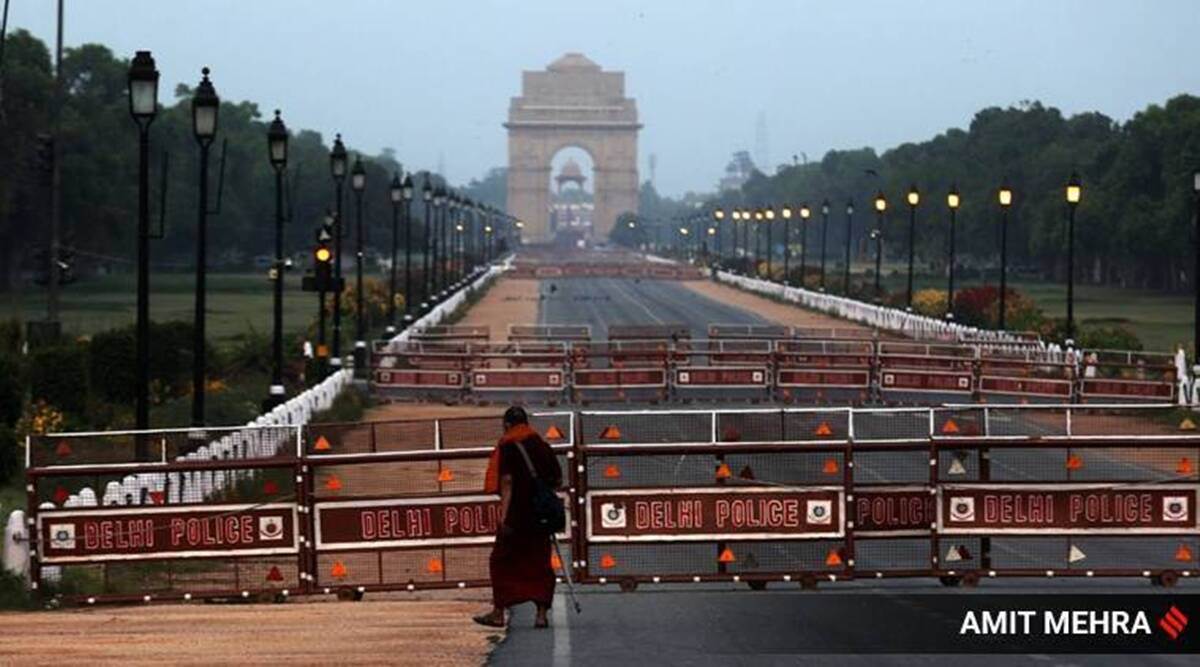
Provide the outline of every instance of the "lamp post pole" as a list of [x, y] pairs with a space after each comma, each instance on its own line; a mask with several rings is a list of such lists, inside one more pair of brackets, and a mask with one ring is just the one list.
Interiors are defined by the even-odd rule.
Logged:
[[846, 218], [847, 222], [846, 229], [846, 246], [844, 276], [844, 295], [849, 295], [850, 291], [851, 261], [851, 253], [853, 226], [852, 222], [854, 210], [853, 200], [847, 200], [846, 209]]
[[273, 361], [271, 386], [264, 407], [269, 409], [283, 402], [285, 394], [283, 382], [283, 287], [285, 265], [283, 237], [283, 177], [287, 162], [288, 133], [277, 109], [268, 131], [268, 144], [270, 161], [275, 173], [275, 257], [273, 265], [274, 301], [273, 306]]
[[[137, 363], [136, 378], [135, 420], [137, 429], [144, 430], [149, 427], [149, 241], [149, 128], [157, 112], [157, 89], [160, 76], [150, 51], [137, 51], [128, 72], [130, 114], [138, 125], [139, 136], [138, 225], [137, 256], [138, 260], [137, 281], [136, 352]], [[138, 461], [143, 461], [148, 453], [148, 442], [143, 438], [138, 438], [134, 448]]]
[[806, 276], [807, 272], [807, 225], [811, 214], [811, 210], [807, 203], [802, 203], [800, 208], [801, 236], [801, 267], [800, 286], [803, 290], [807, 288]]
[[192, 100], [193, 131], [200, 149], [195, 304], [193, 331], [193, 381], [192, 426], [204, 426], [206, 363], [205, 331], [206, 325], [206, 277], [207, 261], [206, 256], [208, 201], [208, 181], [210, 148], [216, 134], [219, 108], [219, 99], [208, 76], [209, 70], [206, 66], [202, 71], [202, 79]]
[[[334, 235], [334, 270], [335, 282], [340, 282], [343, 276], [342, 262], [343, 250], [343, 185], [347, 170], [347, 153], [340, 134], [337, 134], [330, 154], [330, 167], [335, 186], [335, 211], [333, 219]], [[341, 338], [342, 318], [341, 306], [342, 289], [334, 289], [333, 294], [333, 327], [331, 365], [336, 368], [342, 366]]]
[[1007, 245], [1008, 212], [1012, 202], [1013, 192], [1005, 183], [998, 192], [998, 200], [1002, 210], [1001, 231], [1001, 249], [1000, 286], [998, 308], [998, 330], [1004, 330], [1006, 323], [1006, 303]]
[[423, 225], [423, 244], [424, 248], [422, 258], [422, 295], [421, 312], [425, 312], [429, 309], [432, 290], [431, 277], [431, 257], [432, 249], [431, 226], [431, 204], [433, 196], [433, 191], [430, 178], [427, 172], [422, 190], [422, 198], [424, 206]]
[[392, 235], [390, 273], [389, 280], [388, 324], [386, 328], [386, 333], [389, 338], [396, 333], [396, 304], [399, 234], [399, 215], [400, 205], [403, 200], [403, 186], [398, 172], [393, 174], [393, 178], [389, 185], [389, 196], [392, 207]]
[[764, 224], [766, 228], [766, 280], [773, 281], [772, 259], [773, 251], [773, 221], [775, 217], [775, 213], [773, 207], [768, 206], [764, 212]]
[[828, 199], [825, 199], [822, 203], [822, 214], [823, 218], [822, 225], [821, 255], [820, 262], [820, 283], [819, 288], [821, 292], [826, 292], [826, 263], [827, 241], [830, 206]]
[[[882, 226], [878, 229], [875, 229], [870, 232], [870, 238], [875, 241], [876, 248], [874, 286], [875, 299], [876, 304], [881, 302], [881, 265], [882, 243]], [[882, 211], [879, 218], [882, 220]]]
[[790, 226], [792, 215], [792, 210], [790, 205], [785, 204], [782, 208], [781, 212], [783, 232], [784, 262], [784, 276], [783, 285], [791, 286], [790, 271]]
[[908, 260], [907, 283], [906, 311], [912, 312], [915, 247], [915, 230], [916, 210], [919, 203], [919, 193], [915, 185], [912, 185], [907, 195], [907, 200], [910, 210], [910, 220], [908, 242]]
[[[1068, 226], [1067, 301], [1067, 338], [1074, 340], [1074, 312], [1073, 308], [1074, 264], [1074, 232], [1077, 207], [1081, 199], [1082, 189], [1079, 177], [1076, 173], [1072, 173], [1066, 187], [1066, 196], [1069, 214]], [[1200, 312], [1200, 296], [1197, 296], [1197, 312]], [[1200, 177], [1198, 175], [1196, 185], [1200, 186]]]
[[355, 194], [356, 212], [356, 254], [355, 258], [356, 270], [356, 335], [354, 355], [355, 377], [363, 377], [366, 372], [366, 328], [364, 307], [364, 258], [363, 197], [365, 189], [365, 168], [359, 154], [356, 158], [351, 174], [351, 185]]
[[956, 186], [951, 187], [947, 197], [947, 204], [950, 211], [949, 226], [949, 256], [948, 277], [946, 319], [950, 321], [954, 321], [954, 285], [956, 254], [955, 236], [956, 232], [956, 214], [961, 202], [960, 195]]
[[412, 231], [411, 202], [414, 195], [413, 181], [410, 174], [406, 175], [402, 184], [403, 204], [404, 217], [402, 222], [405, 236], [405, 279], [404, 296], [405, 302], [404, 325], [406, 329], [413, 321], [412, 307], [414, 302], [412, 288]]

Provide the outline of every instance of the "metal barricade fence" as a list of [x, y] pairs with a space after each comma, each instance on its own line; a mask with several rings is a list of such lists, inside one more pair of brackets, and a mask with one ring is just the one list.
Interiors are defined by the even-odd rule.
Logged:
[[[770, 581], [816, 582], [868, 577], [919, 576], [968, 581], [1003, 576], [1140, 576], [1164, 583], [1196, 574], [1200, 543], [1200, 436], [1178, 429], [1171, 406], [1011, 406], [966, 404], [927, 408], [822, 408], [545, 412], [532, 414], [531, 425], [553, 446], [565, 475], [561, 491], [570, 511], [569, 529], [560, 537], [566, 551], [550, 565], [589, 583], [744, 581], [758, 587]], [[81, 444], [97, 435], [54, 435], [30, 442], [29, 518], [35, 539], [34, 582], [68, 581], [83, 599], [145, 600], [244, 597], [486, 586], [488, 554], [496, 529], [496, 497], [483, 493], [483, 477], [500, 430], [499, 409], [495, 416], [314, 425], [255, 437], [276, 447], [213, 451], [230, 432], [207, 428], [204, 448], [161, 461], [177, 434], [188, 430], [131, 434], [158, 445], [159, 461], [130, 463], [118, 444], [108, 462], [83, 445], [60, 458], [58, 442]]]

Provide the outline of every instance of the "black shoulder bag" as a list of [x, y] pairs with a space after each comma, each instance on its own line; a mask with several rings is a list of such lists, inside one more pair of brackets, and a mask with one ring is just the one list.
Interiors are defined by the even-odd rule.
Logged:
[[545, 534], [554, 535], [564, 530], [566, 525], [566, 516], [565, 507], [562, 499], [553, 488], [539, 477], [525, 448], [523, 441], [516, 444], [525, 462], [532, 479], [532, 496], [533, 514], [535, 523]]

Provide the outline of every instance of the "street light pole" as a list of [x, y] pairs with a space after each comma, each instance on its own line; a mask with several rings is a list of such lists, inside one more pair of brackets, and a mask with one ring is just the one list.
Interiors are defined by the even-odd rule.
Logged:
[[790, 225], [793, 212], [790, 206], [786, 204], [782, 207], [781, 216], [783, 220], [784, 274], [783, 285], [791, 286], [790, 273]]
[[875, 286], [874, 291], [876, 304], [881, 301], [881, 255], [885, 213], [887, 208], [887, 201], [882, 191], [879, 191], [874, 200], [874, 206], [877, 213], [877, 228], [870, 233], [870, 238], [876, 241], [875, 280]]
[[806, 202], [801, 204], [799, 212], [801, 220], [801, 265], [800, 288], [807, 289], [806, 275], [807, 273], [807, 225], [811, 215], [811, 210]]
[[[335, 212], [333, 220], [334, 232], [334, 270], [335, 282], [340, 283], [343, 276], [342, 264], [344, 219], [343, 214], [343, 185], [348, 166], [348, 156], [340, 134], [337, 134], [330, 155], [330, 172], [335, 185]], [[334, 368], [342, 366], [341, 341], [341, 330], [342, 316], [341, 307], [342, 289], [334, 289], [333, 294], [333, 328], [332, 351], [330, 363]]]
[[764, 223], [766, 227], [766, 272], [768, 281], [773, 281], [772, 259], [773, 251], [773, 221], [775, 217], [774, 207], [768, 206], [764, 212]]
[[[136, 381], [135, 421], [137, 430], [144, 430], [149, 428], [149, 227], [149, 127], [156, 115], [159, 74], [150, 51], [137, 51], [127, 75], [130, 114], [138, 125], [139, 137], [138, 241], [137, 246], [138, 270], [137, 274]], [[141, 462], [147, 454], [148, 443], [140, 437], [136, 443], [136, 457]]]
[[[1074, 279], [1074, 232], [1077, 207], [1081, 200], [1082, 190], [1080, 179], [1077, 173], [1072, 173], [1066, 187], [1066, 197], [1069, 211], [1068, 232], [1068, 259], [1067, 270], [1068, 274], [1067, 297], [1067, 339], [1074, 339], [1073, 291]], [[1200, 311], [1200, 297], [1198, 297], [1197, 304], [1198, 313]], [[1198, 175], [1196, 185], [1200, 186], [1200, 177]]]
[[216, 134], [220, 101], [208, 76], [209, 70], [206, 66], [202, 71], [202, 80], [198, 86], [192, 101], [193, 132], [200, 149], [195, 304], [193, 331], [193, 381], [192, 426], [203, 426], [205, 421], [206, 363], [205, 331], [206, 325], [206, 258], [208, 199], [209, 151]]
[[430, 177], [427, 172], [422, 190], [422, 198], [424, 206], [423, 227], [423, 241], [424, 249], [422, 259], [422, 297], [421, 308], [422, 314], [429, 309], [432, 291], [431, 258], [432, 249], [431, 226], [431, 204], [433, 197], [433, 190]]
[[950, 211], [949, 250], [948, 284], [947, 293], [947, 306], [945, 318], [950, 321], [954, 321], [954, 284], [956, 255], [955, 250], [956, 214], [962, 200], [955, 184], [950, 190], [947, 196], [947, 204]]
[[1001, 261], [998, 325], [998, 330], [1004, 330], [1006, 323], [1006, 303], [1007, 241], [1008, 212], [1012, 202], [1013, 192], [1006, 184], [1001, 186], [997, 196], [1002, 210], [1001, 233]]
[[269, 410], [283, 402], [285, 393], [283, 382], [283, 285], [285, 266], [283, 236], [283, 175], [286, 168], [288, 153], [288, 132], [277, 109], [268, 130], [268, 145], [270, 162], [275, 172], [275, 257], [273, 265], [274, 296], [273, 321], [273, 358], [272, 379], [268, 397], [263, 407]]
[[853, 227], [852, 222], [854, 210], [853, 200], [848, 198], [846, 206], [846, 218], [847, 222], [846, 229], [846, 246], [844, 276], [844, 295], [849, 295], [850, 291], [851, 263], [851, 251]]
[[920, 197], [917, 188], [915, 184], [911, 186], [906, 198], [910, 208], [910, 219], [908, 243], [908, 258], [906, 311], [912, 312], [914, 266], [915, 232], [916, 209], [919, 203]]
[[397, 261], [399, 240], [399, 211], [403, 198], [403, 186], [398, 172], [395, 172], [389, 186], [389, 198], [392, 205], [392, 238], [389, 286], [388, 321], [386, 333], [390, 339], [396, 332], [396, 289], [398, 265]]
[[412, 280], [412, 229], [411, 204], [414, 194], [414, 187], [410, 172], [405, 177], [402, 184], [402, 192], [404, 203], [404, 215], [403, 222], [405, 237], [405, 281], [404, 294], [405, 304], [404, 325], [406, 329], [413, 321], [412, 307], [413, 303]]
[[826, 292], [826, 262], [827, 240], [830, 205], [828, 199], [823, 200], [821, 209], [823, 218], [822, 225], [821, 257], [820, 262], [820, 283], [819, 288], [821, 292]]
[[361, 160], [361, 155], [357, 155], [351, 174], [351, 186], [355, 195], [356, 215], [356, 335], [354, 355], [355, 377], [364, 377], [366, 372], [366, 331], [364, 299], [364, 258], [363, 197], [365, 189], [365, 168]]

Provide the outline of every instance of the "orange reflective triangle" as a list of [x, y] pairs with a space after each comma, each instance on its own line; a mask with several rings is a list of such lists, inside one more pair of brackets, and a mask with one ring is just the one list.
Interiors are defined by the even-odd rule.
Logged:
[[341, 490], [343, 485], [340, 479], [335, 475], [331, 474], [327, 479], [324, 486], [327, 490], [334, 491]]
[[565, 438], [562, 432], [557, 426], [552, 424], [547, 430], [545, 434], [545, 438], [549, 440], [561, 439]]
[[550, 565], [552, 569], [557, 570], [562, 570], [562, 562], [557, 553], [552, 551], [550, 559]]
[[739, 478], [747, 480], [752, 480], [756, 479], [754, 473], [752, 469], [748, 464], [739, 472]]
[[1185, 417], [1180, 423], [1178, 427], [1179, 430], [1196, 430], [1197, 427], [1195, 422], [1189, 418]]
[[317, 438], [314, 445], [314, 451], [328, 451], [332, 449], [330, 442], [322, 435]]
[[1191, 562], [1193, 559], [1193, 554], [1190, 548], [1185, 544], [1180, 544], [1174, 555], [1174, 559], [1179, 562]]
[[823, 474], [836, 474], [839, 472], [839, 468], [838, 464], [836, 460], [832, 458], [825, 460], [822, 470]]
[[605, 468], [604, 473], [604, 478], [615, 479], [621, 477], [621, 473], [619, 467], [615, 464], [610, 464]]
[[55, 449], [56, 456], [60, 458], [64, 458], [72, 454], [72, 449], [68, 443], [65, 441], [59, 441]]
[[948, 419], [943, 425], [941, 429], [941, 434], [956, 434], [960, 433], [960, 429], [956, 422], [952, 419]]
[[443, 468], [438, 472], [437, 482], [450, 482], [454, 480], [454, 474], [450, 468]]
[[1190, 458], [1185, 457], [1180, 459], [1177, 465], [1176, 472], [1177, 474], [1186, 475], [1192, 474], [1194, 470], [1193, 465]]
[[814, 431], [814, 435], [821, 437], [827, 437], [833, 435], [833, 431], [831, 427], [828, 422], [823, 421], [818, 425]]
[[329, 346], [322, 344], [318, 344], [316, 351], [316, 356], [319, 358], [325, 358], [329, 356]]
[[732, 473], [729, 467], [726, 463], [720, 463], [716, 470], [716, 479], [725, 479], [731, 477]]
[[1066, 469], [1071, 470], [1077, 470], [1083, 468], [1083, 460], [1078, 454], [1072, 454], [1068, 456], [1066, 463]]
[[427, 561], [425, 570], [429, 573], [434, 574], [444, 573], [444, 566], [442, 560], [436, 557], [432, 557]]
[[735, 558], [734, 554], [730, 548], [726, 547], [720, 554], [717, 560], [720, 563], [728, 563], [735, 562], [736, 558]]
[[829, 551], [825, 560], [825, 565], [830, 566], [837, 566], [842, 565], [843, 561], [839, 551], [835, 549]]
[[614, 558], [609, 554], [605, 554], [601, 556], [600, 567], [604, 569], [608, 569], [612, 568], [616, 566], [616, 562]]
[[606, 440], [619, 440], [622, 436], [619, 428], [615, 425], [609, 425], [603, 429], [599, 437]]
[[272, 566], [265, 578], [268, 581], [272, 581], [276, 582], [283, 581], [283, 577], [281, 572], [277, 566]]
[[347, 569], [345, 565], [342, 561], [338, 560], [333, 563], [330, 573], [333, 578], [343, 578], [347, 576]]

